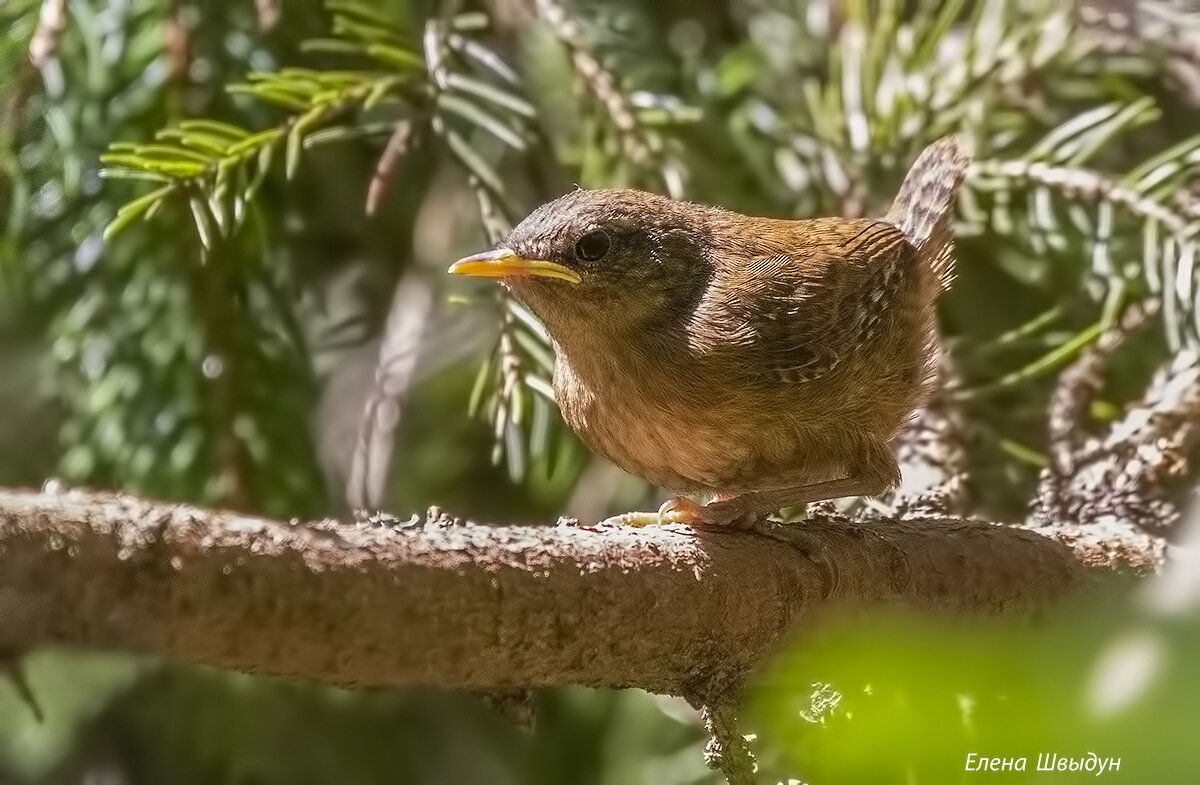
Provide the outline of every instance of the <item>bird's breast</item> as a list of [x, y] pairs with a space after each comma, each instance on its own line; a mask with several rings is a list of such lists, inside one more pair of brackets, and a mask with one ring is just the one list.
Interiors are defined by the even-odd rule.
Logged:
[[565, 421], [590, 448], [626, 471], [659, 486], [679, 490], [722, 489], [728, 485], [729, 472], [746, 461], [748, 454], [731, 434], [728, 412], [717, 412], [696, 399], [697, 380], [679, 369], [662, 368], [650, 369], [641, 364], [612, 357], [592, 357], [576, 361], [559, 354], [555, 374], [555, 394]]

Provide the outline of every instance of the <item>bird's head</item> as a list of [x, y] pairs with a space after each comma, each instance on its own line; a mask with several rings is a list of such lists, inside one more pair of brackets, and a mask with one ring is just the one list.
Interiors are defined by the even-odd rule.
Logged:
[[642, 329], [677, 318], [695, 308], [711, 276], [707, 216], [709, 209], [640, 191], [621, 189], [577, 190], [540, 207], [519, 224], [496, 249], [461, 259], [449, 268], [451, 274], [500, 278], [544, 323], [556, 340], [564, 340], [565, 332]]

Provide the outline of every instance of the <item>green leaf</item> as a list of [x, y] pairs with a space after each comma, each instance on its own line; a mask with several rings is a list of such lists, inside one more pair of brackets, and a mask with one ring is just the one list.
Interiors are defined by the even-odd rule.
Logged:
[[[923, 29], [924, 34], [921, 38], [912, 55], [908, 60], [909, 65], [922, 65], [931, 62], [939, 47], [943, 45], [948, 32], [958, 18], [965, 4], [965, 0], [948, 0], [939, 5], [937, 14], [929, 25]], [[913, 26], [919, 29], [923, 26], [919, 24]], [[932, 4], [923, 8], [935, 7]]]
[[548, 372], [552, 372], [554, 367], [554, 356], [549, 346], [527, 331], [516, 330], [514, 338], [523, 351], [533, 359], [540, 367]]
[[447, 88], [459, 91], [482, 98], [515, 113], [534, 120], [537, 116], [536, 109], [529, 102], [522, 98], [485, 82], [457, 73], [448, 73], [447, 78]]
[[349, 87], [360, 87], [391, 76], [376, 71], [368, 70], [329, 70], [320, 72], [318, 76], [318, 82], [323, 86], [330, 86], [342, 89]]
[[206, 165], [188, 161], [164, 161], [141, 156], [121, 153], [116, 154], [108, 153], [100, 156], [100, 161], [104, 163], [132, 169], [139, 169], [168, 176], [177, 179], [185, 179], [195, 177], [204, 173]]
[[366, 98], [363, 102], [363, 109], [371, 109], [387, 98], [391, 90], [399, 84], [399, 80], [392, 78], [387, 79], [382, 79], [376, 84], [372, 86]]
[[288, 91], [281, 90], [276, 87], [258, 84], [236, 84], [226, 87], [228, 93], [246, 95], [268, 103], [272, 103], [289, 109], [301, 111], [309, 109], [309, 102]]
[[506, 298], [507, 310], [526, 327], [525, 328], [538, 337], [543, 344], [548, 346], [550, 341], [549, 335], [545, 328], [529, 310], [513, 298]]
[[211, 250], [215, 236], [211, 218], [203, 200], [196, 196], [192, 196], [189, 200], [190, 207], [199, 239], [205, 249]]
[[265, 144], [272, 143], [285, 132], [282, 129], [274, 128], [259, 133], [245, 139], [229, 148], [228, 155], [233, 156], [241, 155], [261, 146]]
[[[554, 406], [552, 397], [550, 404], [541, 395], [532, 397], [531, 406], [532, 412], [529, 441], [530, 456], [535, 459], [540, 458], [546, 453], [551, 427], [551, 412]], [[527, 374], [526, 385], [533, 389], [539, 389], [534, 385], [546, 386], [545, 380]]]
[[955, 400], [971, 400], [987, 394], [1008, 388], [1041, 375], [1063, 364], [1097, 339], [1103, 330], [1103, 324], [1097, 323], [1085, 328], [1073, 337], [1050, 352], [1018, 370], [1008, 374], [994, 382], [981, 387], [961, 391], [954, 396]]
[[348, 126], [336, 126], [325, 128], [308, 135], [303, 142], [303, 148], [307, 150], [325, 144], [346, 141], [363, 137], [364, 133], [359, 128]]
[[326, 9], [332, 13], [338, 13], [356, 17], [365, 22], [384, 28], [390, 28], [395, 26], [395, 21], [386, 16], [373, 6], [351, 0], [326, 0], [325, 5]]
[[524, 443], [519, 422], [511, 417], [506, 423], [503, 433], [504, 439], [504, 449], [510, 478], [514, 483], [520, 481], [525, 473], [525, 456]]
[[490, 133], [498, 139], [513, 148], [524, 151], [527, 147], [526, 140], [516, 131], [501, 121], [495, 116], [456, 95], [442, 93], [438, 99], [438, 107], [457, 115]]
[[496, 195], [504, 195], [504, 188], [501, 179], [492, 167], [484, 161], [466, 140], [462, 136], [452, 129], [445, 129], [442, 135], [451, 151], [465, 168], [475, 176], [481, 183], [486, 188]]
[[497, 53], [481, 44], [477, 41], [457, 33], [448, 36], [447, 42], [450, 47], [473, 60], [480, 66], [511, 85], [519, 85], [521, 81], [519, 76]]
[[363, 44], [342, 39], [323, 39], [310, 39], [301, 43], [300, 48], [303, 53], [324, 53], [366, 56], [366, 48]]
[[308, 128], [317, 123], [322, 119], [326, 111], [325, 107], [317, 107], [307, 112], [296, 120], [289, 131], [286, 148], [285, 169], [285, 175], [288, 180], [292, 179], [298, 165], [304, 136]]
[[230, 124], [209, 119], [191, 119], [182, 121], [177, 126], [182, 130], [188, 132], [208, 133], [225, 137], [232, 141], [239, 141], [249, 136], [251, 132]]
[[1122, 183], [1153, 198], [1161, 198], [1170, 194], [1162, 193], [1162, 189], [1170, 187], [1177, 176], [1196, 166], [1193, 154], [1200, 149], [1200, 133], [1184, 140], [1153, 156], [1132, 170], [1121, 179]]
[[174, 185], [168, 185], [155, 190], [128, 203], [118, 210], [117, 214], [104, 230], [102, 239], [109, 240], [156, 205], [173, 191]]
[[489, 17], [485, 13], [479, 12], [467, 12], [456, 15], [451, 22], [452, 29], [463, 32], [475, 32], [484, 30], [488, 28], [490, 23]]
[[99, 176], [105, 179], [149, 181], [163, 183], [170, 183], [174, 182], [172, 178], [161, 174], [139, 170], [129, 169], [118, 167], [107, 167], [99, 170]]
[[302, 83], [308, 83], [316, 86], [320, 81], [321, 71], [309, 68], [293, 67], [285, 67], [273, 72], [255, 72], [250, 75], [253, 79], [255, 74], [264, 79]]
[[398, 45], [402, 43], [392, 32], [388, 25], [361, 22], [346, 15], [339, 14], [334, 17], [332, 29], [335, 35], [343, 36], [356, 39], [369, 43], [384, 43]]
[[424, 61], [409, 49], [398, 45], [377, 42], [368, 45], [365, 50], [369, 56], [389, 66], [403, 70], [424, 69]]
[[190, 161], [207, 166], [213, 162], [213, 157], [180, 146], [170, 145], [144, 144], [137, 147], [136, 155], [151, 157], [157, 160], [172, 162]]
[[476, 375], [468, 400], [468, 415], [473, 417], [478, 414], [484, 394], [488, 387], [488, 382], [491, 377], [491, 370], [494, 358], [490, 354], [485, 361], [481, 363]]
[[272, 142], [262, 147], [258, 152], [256, 164], [256, 170], [245, 190], [244, 198], [249, 201], [256, 195], [270, 169], [276, 147], [276, 143]]
[[1068, 166], [1079, 166], [1088, 160], [1101, 149], [1108, 146], [1118, 135], [1159, 119], [1161, 113], [1150, 96], [1123, 107], [1114, 117], [1096, 125], [1089, 133], [1083, 135], [1067, 148], [1071, 149], [1070, 157], [1065, 161]]
[[221, 157], [225, 155], [231, 143], [228, 138], [204, 132], [194, 131], [189, 132], [179, 128], [168, 128], [157, 131], [155, 137], [161, 140], [174, 140], [185, 146], [204, 152], [216, 157]]
[[1026, 157], [1031, 160], [1060, 163], [1071, 156], [1070, 150], [1064, 150], [1073, 139], [1095, 126], [1117, 116], [1125, 105], [1115, 102], [1082, 113], [1061, 124], [1050, 132], [1031, 148]]

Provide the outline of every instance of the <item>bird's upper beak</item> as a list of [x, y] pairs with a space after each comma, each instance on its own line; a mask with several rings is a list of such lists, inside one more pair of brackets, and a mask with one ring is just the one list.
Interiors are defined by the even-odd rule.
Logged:
[[536, 276], [561, 279], [576, 284], [581, 283], [581, 277], [577, 272], [563, 265], [551, 261], [527, 259], [508, 248], [501, 248], [462, 258], [448, 268], [450, 274], [499, 278], [514, 276]]

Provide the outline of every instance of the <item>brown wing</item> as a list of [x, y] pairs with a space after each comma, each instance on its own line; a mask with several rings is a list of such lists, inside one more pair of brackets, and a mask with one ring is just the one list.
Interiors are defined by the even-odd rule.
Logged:
[[794, 223], [787, 235], [790, 241], [785, 249], [751, 258], [732, 275], [737, 280], [732, 287], [757, 296], [736, 298], [739, 320], [751, 333], [742, 346], [753, 354], [756, 361], [747, 365], [752, 372], [788, 382], [806, 382], [829, 373], [848, 355], [877, 337], [888, 307], [889, 293], [897, 292], [918, 269], [919, 261], [916, 251], [899, 228], [883, 220], [821, 219]]

